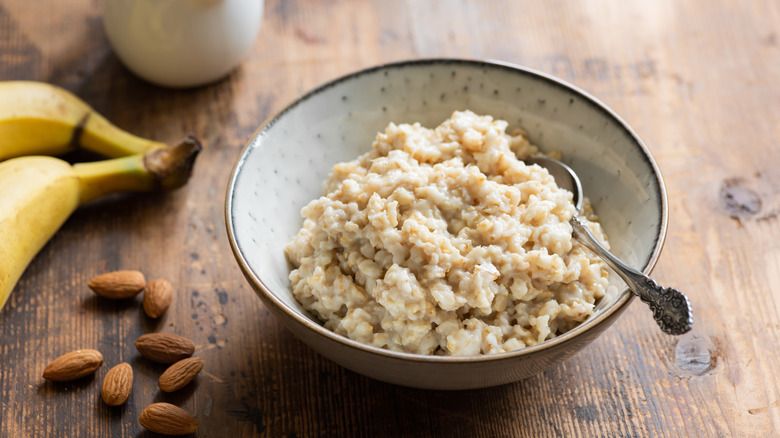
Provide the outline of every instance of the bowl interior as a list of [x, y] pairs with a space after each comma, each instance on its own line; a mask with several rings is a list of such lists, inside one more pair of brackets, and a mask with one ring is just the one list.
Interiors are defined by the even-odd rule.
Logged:
[[[228, 225], [238, 252], [253, 275], [290, 310], [304, 314], [292, 295], [288, 278], [289, 267], [282, 250], [301, 225], [300, 209], [321, 194], [321, 185], [334, 163], [353, 159], [368, 150], [378, 131], [383, 131], [388, 123], [419, 122], [432, 129], [449, 117], [454, 110], [469, 110], [509, 121], [509, 129], [520, 126], [543, 151], [561, 151], [563, 158], [580, 176], [586, 196], [590, 198], [608, 236], [614, 253], [639, 270], [650, 270], [662, 245], [666, 222], [666, 203], [662, 181], [652, 158], [633, 132], [609, 110], [590, 96], [541, 73], [501, 64], [475, 61], [422, 60], [387, 65], [363, 71], [326, 84], [294, 102], [257, 132], [243, 152], [235, 168], [228, 193]], [[617, 284], [621, 293], [601, 301], [600, 312], [624, 297], [622, 284]]]

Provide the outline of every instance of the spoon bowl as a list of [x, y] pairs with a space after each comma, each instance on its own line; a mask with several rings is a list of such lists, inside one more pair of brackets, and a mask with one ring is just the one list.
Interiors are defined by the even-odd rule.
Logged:
[[577, 212], [579, 212], [582, 206], [583, 197], [582, 194], [583, 192], [582, 185], [579, 178], [573, 170], [569, 166], [562, 162], [548, 157], [533, 157], [523, 160], [529, 164], [536, 164], [546, 169], [554, 179], [559, 187], [569, 191], [573, 194], [573, 203]]
[[577, 213], [570, 221], [573, 228], [573, 237], [604, 260], [626, 283], [630, 290], [651, 308], [656, 322], [664, 333], [674, 335], [681, 335], [691, 330], [693, 322], [693, 316], [692, 307], [687, 296], [677, 289], [661, 287], [651, 278], [630, 266], [609, 252], [580, 221], [579, 216], [584, 195], [581, 182], [575, 171], [561, 161], [546, 157], [534, 157], [524, 160], [530, 164], [536, 164], [547, 169], [559, 187], [569, 191], [573, 194], [573, 200]]

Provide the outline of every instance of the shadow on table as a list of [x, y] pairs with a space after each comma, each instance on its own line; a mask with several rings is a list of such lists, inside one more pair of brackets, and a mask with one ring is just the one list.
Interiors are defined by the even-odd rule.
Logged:
[[[228, 347], [235, 366], [256, 369], [254, 376], [237, 374], [231, 386], [238, 389], [230, 399], [214, 401], [214, 410], [223, 409], [242, 426], [245, 433], [251, 427], [251, 435], [243, 433], [239, 436], [419, 436], [495, 436], [512, 435], [515, 431], [506, 430], [506, 422], [494, 421], [503, 416], [522, 417], [524, 409], [535, 409], [533, 398], [544, 392], [539, 389], [545, 380], [544, 374], [521, 382], [486, 389], [455, 391], [422, 390], [393, 385], [365, 377], [341, 367], [317, 354], [284, 330], [279, 335], [275, 353], [264, 353], [261, 349]], [[513, 424], [523, 425], [521, 419]]]

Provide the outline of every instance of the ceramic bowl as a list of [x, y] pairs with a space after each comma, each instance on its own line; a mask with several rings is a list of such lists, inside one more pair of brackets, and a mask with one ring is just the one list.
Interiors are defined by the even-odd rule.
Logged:
[[292, 294], [288, 274], [291, 269], [282, 250], [302, 224], [300, 209], [321, 194], [321, 186], [334, 163], [351, 160], [368, 150], [378, 131], [383, 131], [389, 122], [418, 122], [433, 128], [449, 117], [453, 111], [467, 109], [508, 121], [511, 127], [523, 127], [542, 150], [558, 150], [581, 178], [585, 193], [591, 200], [617, 256], [646, 273], [652, 269], [661, 250], [667, 226], [667, 202], [661, 175], [648, 150], [632, 129], [611, 110], [587, 93], [554, 77], [527, 68], [495, 62], [446, 59], [430, 59], [393, 63], [363, 70], [328, 82], [292, 102], [255, 132], [236, 162], [227, 188], [226, 221], [230, 245], [245, 276], [264, 304], [291, 332], [319, 353], [349, 369], [380, 380], [411, 387], [439, 389], [464, 389], [494, 386], [526, 378], [556, 364], [588, 345], [619, 317], [633, 297], [620, 283], [620, 293], [601, 301], [594, 316], [572, 330], [546, 342], [514, 352], [468, 357], [427, 356], [399, 353], [364, 345], [331, 332], [311, 317], [298, 305]]

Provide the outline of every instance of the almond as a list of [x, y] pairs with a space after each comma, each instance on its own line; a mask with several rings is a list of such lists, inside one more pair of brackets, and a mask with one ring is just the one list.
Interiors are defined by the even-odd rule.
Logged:
[[118, 406], [124, 404], [128, 399], [132, 390], [133, 380], [133, 371], [131, 366], [127, 363], [122, 363], [110, 369], [104, 378], [101, 390], [101, 396], [105, 403], [110, 406]]
[[158, 318], [165, 312], [172, 302], [173, 296], [173, 288], [170, 282], [164, 279], [158, 279], [149, 282], [144, 288], [143, 303], [143, 307], [146, 314], [152, 318]]
[[174, 334], [156, 333], [152, 333], [141, 336], [136, 340], [135, 345], [140, 354], [150, 360], [161, 363], [171, 364], [191, 356], [194, 352], [194, 343], [188, 339]]
[[161, 390], [165, 392], [174, 392], [184, 387], [192, 381], [202, 369], [204, 365], [204, 361], [200, 358], [194, 357], [179, 361], [169, 367], [160, 377], [158, 381], [158, 385]]
[[52, 361], [45, 369], [43, 373], [43, 378], [54, 381], [63, 382], [78, 379], [94, 373], [103, 364], [103, 357], [101, 353], [95, 350], [89, 349], [77, 350], [65, 354]]
[[189, 413], [178, 407], [168, 403], [161, 402], [148, 405], [141, 413], [139, 417], [139, 423], [145, 428], [152, 432], [168, 435], [182, 435], [192, 433], [197, 430], [197, 421]]
[[146, 283], [143, 273], [133, 270], [121, 270], [103, 274], [92, 278], [88, 283], [88, 287], [100, 296], [111, 299], [123, 299], [130, 298], [138, 294], [144, 287]]

